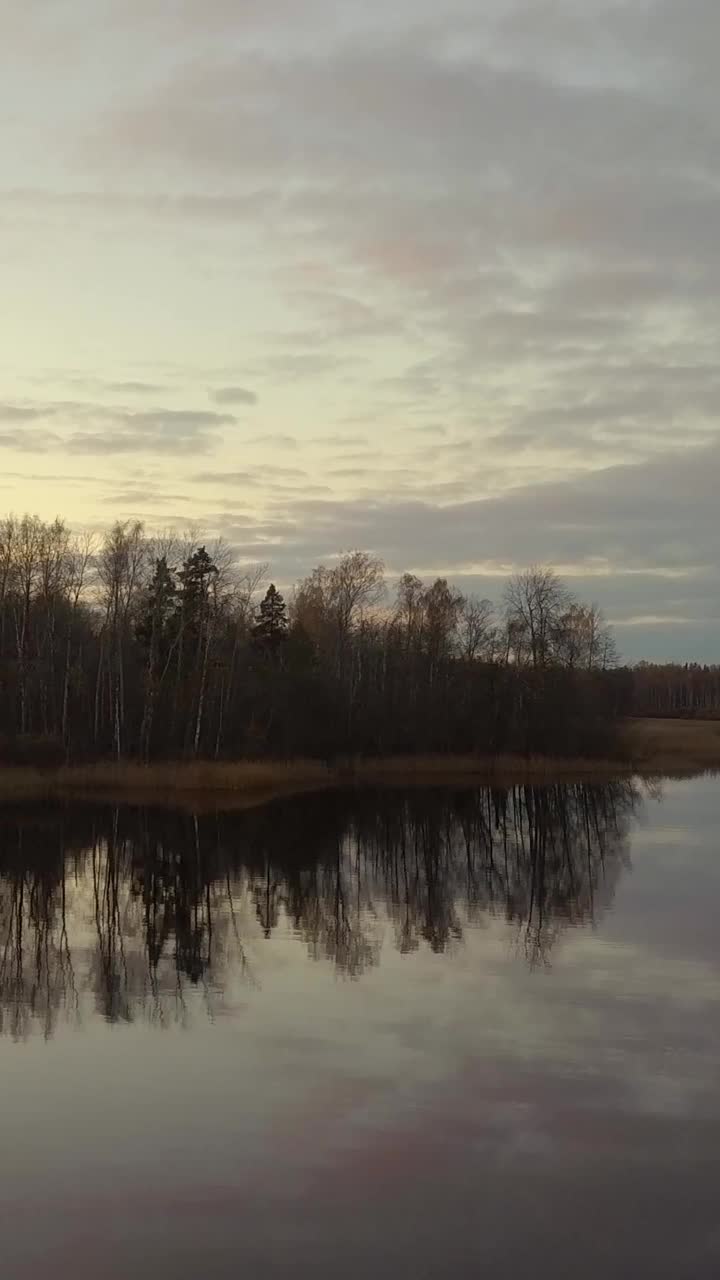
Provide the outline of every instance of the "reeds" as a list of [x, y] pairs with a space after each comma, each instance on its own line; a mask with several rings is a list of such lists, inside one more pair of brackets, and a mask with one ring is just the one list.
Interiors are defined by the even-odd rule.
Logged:
[[422, 756], [346, 760], [329, 764], [305, 760], [278, 762], [241, 761], [232, 763], [190, 762], [145, 765], [105, 763], [43, 771], [20, 769], [0, 769], [0, 801], [38, 797], [112, 801], [169, 806], [241, 808], [282, 796], [355, 786], [508, 785], [519, 782], [545, 782], [613, 777], [629, 772], [629, 766], [618, 762], [509, 757]]
[[651, 770], [657, 773], [693, 773], [720, 769], [720, 720], [636, 719], [628, 722], [622, 735], [621, 748], [637, 772], [643, 773]]
[[388, 786], [511, 784], [520, 782], [591, 781], [631, 775], [691, 774], [720, 768], [720, 721], [637, 720], [626, 723], [621, 735], [617, 758], [604, 760], [506, 756], [493, 757], [440, 755], [379, 758], [350, 758], [329, 762], [311, 760], [214, 762], [100, 763], [41, 771], [21, 768], [0, 768], [0, 800], [43, 797], [91, 798], [157, 804], [182, 804], [242, 807], [284, 795], [357, 785]]

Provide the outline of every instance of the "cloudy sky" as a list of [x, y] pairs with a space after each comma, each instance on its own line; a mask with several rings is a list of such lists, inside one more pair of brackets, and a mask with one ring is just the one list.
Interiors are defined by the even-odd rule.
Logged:
[[506, 573], [530, 561], [549, 561], [606, 610], [626, 656], [720, 658], [720, 428], [720, 91], [717, 87], [720, 5], [712, 0], [282, 0], [0, 0], [0, 275], [4, 313], [0, 362], [0, 508], [66, 514], [75, 525], [105, 525], [112, 516], [143, 518], [152, 527], [191, 522], [231, 540], [244, 558], [268, 562], [282, 584], [340, 550], [360, 546], [382, 554], [390, 570], [449, 575], [467, 589], [495, 596]]

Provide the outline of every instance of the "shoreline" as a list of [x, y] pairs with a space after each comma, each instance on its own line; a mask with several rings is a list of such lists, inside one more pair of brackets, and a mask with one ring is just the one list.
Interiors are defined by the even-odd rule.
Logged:
[[635, 770], [623, 762], [511, 757], [485, 758], [447, 756], [369, 758], [331, 765], [313, 760], [162, 763], [148, 765], [103, 763], [41, 771], [25, 769], [0, 769], [0, 805], [25, 800], [60, 800], [150, 805], [154, 807], [235, 809], [253, 807], [292, 796], [363, 787], [418, 787], [449, 786], [463, 788], [488, 785], [505, 786], [525, 783], [586, 782], [632, 776]]
[[314, 760], [211, 762], [168, 762], [145, 765], [134, 763], [97, 763], [46, 770], [18, 767], [0, 767], [0, 803], [32, 799], [94, 801], [120, 801], [167, 806], [253, 807], [281, 797], [360, 786], [502, 786], [525, 783], [542, 784], [603, 781], [633, 777], [685, 776], [720, 769], [720, 721], [636, 720], [623, 726], [617, 758], [604, 760], [506, 756], [478, 757], [443, 755], [353, 759], [330, 764]]

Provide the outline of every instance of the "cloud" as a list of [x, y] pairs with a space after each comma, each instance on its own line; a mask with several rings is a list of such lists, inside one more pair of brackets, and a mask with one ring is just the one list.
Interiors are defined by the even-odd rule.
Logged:
[[34, 454], [41, 453], [59, 445], [62, 438], [53, 433], [31, 429], [23, 431], [0, 431], [0, 449], [5, 449]]
[[307, 442], [314, 446], [327, 447], [336, 447], [344, 449], [358, 449], [368, 447], [368, 437], [360, 435], [340, 432], [317, 436], [313, 436]]
[[25, 406], [5, 403], [0, 405], [0, 422], [11, 424], [33, 423], [53, 415], [55, 409], [51, 406]]
[[130, 486], [108, 493], [107, 501], [115, 507], [126, 508], [141, 505], [152, 508], [169, 503], [186, 503], [190, 500], [188, 495], [167, 492], [158, 486]]
[[[28, 75], [60, 76], [69, 52], [118, 71], [109, 82], [80, 82], [48, 106], [40, 95], [9, 119], [11, 160], [3, 176], [4, 268], [46, 243], [52, 266], [38, 275], [32, 309], [56, 333], [58, 263], [82, 240], [68, 268], [80, 325], [97, 316], [98, 346], [115, 353], [114, 311], [89, 311], [97, 274], [84, 248], [100, 242], [113, 291], [121, 304], [130, 263], [143, 272], [143, 316], [124, 315], [127, 332], [148, 334], [147, 364], [127, 353], [101, 374], [126, 407], [35, 405], [6, 390], [25, 416], [5, 419], [4, 447], [56, 449], [61, 436], [73, 454], [162, 456], [168, 465], [225, 448], [212, 462], [219, 518], [243, 485], [268, 539], [276, 500], [292, 506], [293, 520], [272, 537], [287, 574], [353, 541], [374, 546], [393, 563], [442, 568], [479, 583], [506, 565], [552, 558], [598, 594], [641, 642], [656, 637], [668, 617], [711, 622], [712, 565], [718, 554], [706, 477], [716, 468], [720, 393], [715, 344], [720, 322], [720, 93], [712, 67], [720, 20], [714, 0], [490, 0], [480, 5], [412, 0], [351, 6], [324, 0], [164, 5], [161, 0], [103, 0], [100, 12], [81, 0], [60, 29], [35, 5], [10, 29], [12, 71], [2, 90], [12, 103]], [[159, 391], [141, 377], [173, 365], [172, 383], [222, 409], [272, 402], [272, 431], [233, 443], [234, 419], [130, 417], [130, 405], [149, 415]], [[246, 448], [282, 458], [290, 450], [315, 484], [246, 466]], [[323, 485], [342, 480], [342, 498], [328, 502]], [[186, 317], [192, 337], [178, 354]], [[53, 433], [30, 434], [46, 417]], [[366, 433], [353, 444], [342, 426]]]
[[181, 191], [171, 194], [166, 191], [130, 191], [107, 187], [54, 190], [39, 185], [34, 187], [5, 188], [2, 193], [5, 209], [27, 211], [35, 215], [64, 218], [71, 214], [76, 217], [107, 221], [142, 219], [162, 225], [169, 223], [248, 222], [272, 209], [277, 199], [271, 188], [262, 188], [233, 196], [205, 192]]
[[407, 432], [428, 436], [436, 436], [443, 437], [447, 435], [447, 428], [440, 424], [432, 423], [426, 424], [415, 424], [406, 428]]
[[58, 473], [55, 469], [49, 472], [10, 471], [5, 469], [3, 473], [5, 478], [31, 483], [47, 484], [48, 482], [61, 483], [65, 485], [89, 485], [97, 488], [107, 482], [107, 478], [99, 475], [76, 474], [65, 472]]
[[278, 433], [268, 433], [264, 435], [256, 435], [247, 439], [245, 443], [251, 447], [263, 446], [269, 449], [287, 450], [294, 451], [299, 448], [298, 440], [294, 437], [286, 434]]
[[107, 390], [119, 394], [144, 395], [152, 395], [164, 393], [168, 389], [161, 384], [136, 380], [110, 382], [106, 384]]
[[[264, 358], [264, 372], [275, 381], [279, 380], [289, 383], [298, 382], [308, 379], [314, 382], [324, 376], [332, 376], [357, 363], [359, 357], [327, 348], [323, 351], [293, 351], [270, 354]], [[308, 334], [304, 334], [302, 340], [307, 341]]]
[[[258, 522], [270, 543], [264, 552], [284, 581], [347, 546], [362, 546], [383, 556], [392, 571], [412, 570], [450, 576], [470, 590], [497, 597], [503, 578], [532, 561], [555, 564], [585, 598], [600, 600], [609, 616], [644, 633], [628, 642], [633, 649], [671, 618], [670, 632], [680, 626], [720, 637], [720, 533], [716, 513], [716, 479], [720, 462], [720, 447], [714, 446], [662, 457], [641, 466], [619, 466], [561, 482], [531, 485], [478, 501], [438, 501], [434, 485], [428, 484], [425, 499], [393, 497], [393, 479], [373, 496], [332, 501], [301, 497], [285, 507], [285, 517], [274, 523]], [[233, 538], [233, 516], [225, 517], [223, 530]]]
[[226, 386], [212, 390], [209, 394], [214, 403], [221, 405], [238, 405], [253, 406], [257, 404], [258, 398], [255, 393], [239, 386]]
[[220, 443], [220, 428], [234, 424], [236, 420], [232, 415], [212, 412], [179, 410], [160, 410], [156, 411], [111, 411], [106, 414], [106, 425], [71, 433], [65, 443], [66, 450], [75, 454], [120, 454], [153, 453], [190, 454], [210, 451]]
[[[174, 409], [134, 410], [84, 402], [68, 402], [56, 401], [17, 410], [12, 406], [0, 407], [0, 421], [28, 423], [26, 428], [0, 433], [0, 447], [28, 452], [44, 452], [59, 448], [70, 454], [123, 455], [158, 453], [179, 454], [210, 451], [222, 441], [222, 428], [234, 426], [237, 419], [230, 413]], [[35, 428], [35, 423], [48, 417], [58, 424], [58, 430], [50, 432]], [[79, 420], [83, 424], [79, 430], [76, 425]]]
[[203, 471], [195, 474], [192, 478], [197, 483], [213, 485], [240, 485], [245, 484], [260, 485], [271, 479], [276, 480], [307, 481], [307, 472], [300, 468], [290, 468], [273, 464], [260, 466], [251, 467], [238, 471]]
[[[712, 179], [718, 127], [701, 112], [693, 91], [677, 101], [671, 23], [662, 8], [654, 10], [656, 39], [665, 57], [652, 74], [623, 80], [606, 61], [595, 76], [577, 74], [576, 38], [607, 29], [615, 53], [633, 32], [617, 6], [597, 5], [585, 23], [570, 6], [552, 6], [554, 42], [547, 57], [530, 56], [546, 48], [531, 7], [513, 9], [511, 45], [502, 10], [474, 23], [476, 39], [457, 52], [468, 23], [452, 11], [429, 28], [423, 5], [410, 6], [408, 27], [383, 39], [363, 32], [316, 55], [309, 46], [262, 53], [247, 48], [196, 58], [141, 101], [107, 117], [101, 126], [103, 151], [123, 154], [135, 170], [159, 161], [233, 181], [284, 180], [279, 246], [295, 220], [330, 251], [399, 289], [420, 289], [412, 307], [440, 315], [444, 329], [458, 333], [477, 359], [477, 304], [488, 310], [488, 330], [498, 357], [515, 361], [532, 340], [541, 355], [554, 334], [578, 343], [612, 343], [632, 323], [627, 314], [670, 302], [675, 310], [699, 291], [711, 292], [706, 269], [718, 257], [718, 197]], [[382, 332], [404, 312], [330, 289], [304, 297], [334, 337]], [[594, 283], [588, 273], [601, 254], [608, 281], [596, 267]], [[504, 335], [502, 310], [487, 294], [488, 285], [505, 304]], [[425, 395], [439, 384], [426, 382]]]

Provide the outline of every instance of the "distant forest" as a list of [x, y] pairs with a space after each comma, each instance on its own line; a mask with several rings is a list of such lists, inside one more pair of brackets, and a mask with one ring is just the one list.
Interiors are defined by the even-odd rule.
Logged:
[[643, 668], [633, 673], [619, 668], [613, 637], [596, 605], [578, 602], [551, 569], [533, 568], [507, 582], [499, 609], [486, 600], [462, 595], [442, 577], [428, 584], [406, 573], [388, 590], [381, 560], [356, 550], [318, 567], [284, 598], [262, 569], [239, 565], [227, 545], [176, 536], [150, 537], [139, 523], [116, 523], [101, 539], [73, 535], [65, 523], [27, 516], [0, 521], [0, 762], [49, 764], [111, 758], [140, 760], [306, 756], [329, 759], [352, 755], [443, 753], [602, 755], [611, 747], [616, 717], [636, 711], [656, 713], [719, 707], [720, 673]]

